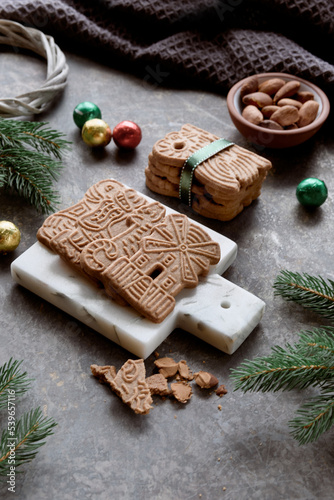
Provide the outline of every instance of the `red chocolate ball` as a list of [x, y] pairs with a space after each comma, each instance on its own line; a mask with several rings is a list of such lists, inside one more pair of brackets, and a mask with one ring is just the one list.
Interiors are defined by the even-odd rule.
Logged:
[[139, 126], [135, 123], [129, 120], [125, 120], [116, 125], [113, 131], [113, 139], [117, 147], [127, 149], [133, 149], [137, 147], [141, 140], [142, 136], [141, 130]]

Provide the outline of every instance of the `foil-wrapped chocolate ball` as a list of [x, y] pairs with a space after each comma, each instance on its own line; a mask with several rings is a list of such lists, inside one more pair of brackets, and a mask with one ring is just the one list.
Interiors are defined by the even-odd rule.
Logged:
[[20, 242], [21, 236], [20, 232], [17, 226], [11, 222], [7, 221], [0, 221], [0, 255], [3, 255], [15, 250], [18, 246]]
[[328, 195], [328, 191], [326, 185], [322, 180], [315, 178], [306, 178], [297, 185], [296, 191], [296, 195], [298, 200], [303, 206], [313, 208], [321, 206], [326, 200]]
[[76, 106], [73, 112], [73, 119], [75, 124], [81, 129], [87, 121], [92, 119], [97, 118], [101, 119], [102, 116], [101, 111], [97, 105], [88, 101], [86, 101], [81, 103]]
[[113, 132], [113, 139], [117, 147], [125, 149], [133, 149], [137, 147], [140, 142], [142, 138], [142, 133], [140, 128], [137, 124], [133, 122], [128, 120], [124, 120], [114, 127]]
[[108, 124], [104, 120], [95, 118], [87, 121], [84, 125], [82, 129], [82, 138], [86, 144], [92, 147], [103, 147], [109, 144], [112, 137], [112, 133], [110, 128]]

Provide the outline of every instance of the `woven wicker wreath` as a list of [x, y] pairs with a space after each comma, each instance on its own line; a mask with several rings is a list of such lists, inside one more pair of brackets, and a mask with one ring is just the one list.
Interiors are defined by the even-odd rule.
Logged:
[[46, 59], [47, 63], [47, 77], [41, 87], [33, 91], [25, 93], [13, 98], [0, 98], [0, 116], [8, 118], [42, 113], [57, 94], [61, 92], [65, 87], [67, 82], [68, 68], [64, 54], [55, 43], [53, 38], [34, 28], [28, 28], [14, 21], [0, 20], [0, 44], [4, 44], [31, 50]]

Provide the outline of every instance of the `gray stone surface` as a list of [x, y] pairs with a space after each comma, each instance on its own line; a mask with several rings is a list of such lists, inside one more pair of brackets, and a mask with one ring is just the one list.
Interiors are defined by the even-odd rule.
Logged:
[[[179, 201], [151, 193], [145, 186], [144, 170], [149, 152], [157, 140], [187, 121], [253, 150], [232, 126], [224, 97], [199, 90], [169, 89], [151, 79], [140, 79], [76, 55], [67, 54], [70, 70], [68, 87], [64, 94], [40, 119], [63, 131], [73, 144], [64, 162], [65, 167], [56, 188], [61, 192], [61, 209], [79, 200], [90, 185], [104, 178], [112, 177], [184, 213], [237, 242], [239, 250], [236, 262], [223, 276], [264, 300], [267, 306], [263, 320], [234, 355], [228, 356], [181, 330], [174, 331], [158, 349], [160, 356], [171, 356], [176, 360], [186, 359], [193, 371], [205, 369], [213, 373], [230, 391], [223, 399], [194, 388], [193, 399], [186, 405], [155, 399], [154, 408], [148, 416], [137, 416], [104, 386], [100, 385], [90, 374], [90, 364], [114, 364], [118, 368], [128, 359], [129, 353], [13, 282], [10, 275], [10, 263], [36, 241], [36, 233], [45, 218], [15, 195], [0, 191], [0, 220], [9, 220], [20, 226], [22, 242], [15, 253], [0, 257], [0, 365], [12, 357], [23, 360], [23, 368], [34, 378], [31, 389], [17, 404], [17, 416], [37, 405], [58, 422], [55, 432], [16, 481], [16, 498], [23, 500], [127, 499], [146, 500], [221, 500], [332, 499], [333, 431], [329, 431], [315, 443], [302, 447], [290, 436], [288, 423], [298, 407], [313, 391], [268, 394], [235, 392], [228, 372], [246, 359], [269, 354], [272, 345], [296, 342], [298, 331], [325, 323], [316, 316], [273, 296], [272, 283], [281, 269], [318, 274], [333, 279], [332, 255], [333, 227], [332, 223], [334, 148], [330, 124], [326, 125], [314, 139], [292, 151], [257, 151], [273, 161], [273, 168], [264, 184], [261, 197], [235, 219], [225, 223], [202, 218], [180, 205]], [[143, 141], [133, 153], [119, 152], [112, 143], [104, 151], [93, 151], [84, 144], [72, 119], [73, 108], [86, 99], [100, 105], [104, 118], [112, 127], [124, 119], [131, 119], [142, 127]], [[44, 63], [5, 49], [0, 55], [0, 76], [1, 94], [13, 95], [29, 88], [44, 78]], [[320, 209], [310, 213], [299, 205], [295, 196], [296, 186], [304, 177], [321, 177], [329, 188], [329, 198]], [[2, 500], [13, 497], [3, 484], [0, 488]], [[146, 362], [148, 374], [153, 373], [152, 355]], [[6, 411], [0, 414], [1, 429], [6, 425]]]

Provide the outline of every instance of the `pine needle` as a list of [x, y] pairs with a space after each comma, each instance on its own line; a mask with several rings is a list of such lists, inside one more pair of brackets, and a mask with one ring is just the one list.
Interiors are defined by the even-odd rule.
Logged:
[[[316, 440], [334, 425], [334, 326], [324, 326], [315, 329], [300, 332], [298, 341], [292, 346], [288, 344], [284, 347], [276, 346], [272, 347], [271, 355], [257, 358], [251, 361], [246, 359], [237, 369], [232, 369], [231, 375], [235, 382], [235, 390], [272, 392], [315, 387], [319, 388], [318, 396], [305, 401], [297, 411], [295, 417], [289, 423], [293, 437], [302, 445]], [[334, 281], [317, 276], [306, 274], [293, 273], [285, 270], [277, 277], [273, 286], [275, 290], [275, 295], [280, 295], [288, 301], [294, 301], [326, 318], [334, 320]]]
[[302, 389], [312, 386], [318, 385], [321, 381], [325, 381], [334, 376], [334, 366], [330, 364], [325, 364], [321, 355], [307, 358], [299, 352], [298, 346], [295, 349], [287, 345], [285, 349], [279, 346], [272, 347], [272, 355], [265, 357], [259, 357], [252, 361], [246, 361], [240, 365], [238, 369], [231, 369], [231, 376], [234, 380], [236, 384], [235, 389], [240, 389], [246, 392], [251, 391], [272, 392], [292, 390], [297, 388]]
[[7, 173], [4, 183], [7, 189], [11, 188], [37, 208], [43, 213], [54, 212], [59, 201], [59, 196], [54, 190], [52, 183], [53, 180], [58, 178], [58, 174], [61, 167], [57, 161], [34, 151], [26, 151], [23, 155], [20, 148], [3, 148], [0, 152], [0, 168]]
[[11, 189], [25, 199], [39, 211], [46, 213], [54, 212], [60, 199], [58, 193], [54, 190], [53, 182], [57, 180], [63, 167], [60, 162], [62, 152], [68, 148], [70, 143], [63, 139], [63, 135], [59, 132], [46, 127], [46, 123], [24, 122], [0, 119], [0, 188]]
[[37, 151], [41, 151], [60, 159], [62, 150], [68, 149], [69, 142], [63, 139], [64, 135], [61, 133], [48, 127], [46, 122], [37, 122], [19, 121], [0, 118], [0, 149], [4, 147], [19, 147], [25, 144], [30, 146]]
[[320, 436], [322, 434], [330, 429], [334, 423], [334, 388], [333, 383], [322, 386], [323, 387], [320, 395], [307, 401], [297, 410], [295, 418], [289, 422], [293, 437], [298, 440], [300, 444], [306, 444], [317, 440]]
[[305, 308], [310, 309], [314, 312], [328, 319], [334, 319], [334, 282], [328, 278], [328, 284], [321, 276], [312, 276], [306, 273], [301, 274], [283, 270], [277, 277], [274, 283], [275, 295], [281, 295], [286, 301], [294, 301]]
[[300, 332], [300, 340], [298, 344], [298, 349], [301, 355], [306, 356], [321, 356], [322, 360], [329, 364], [334, 365], [334, 327], [330, 326], [318, 328], [311, 331], [304, 331]]
[[19, 397], [27, 391], [30, 385], [30, 381], [27, 377], [27, 372], [22, 373], [19, 369], [22, 361], [13, 360], [11, 357], [10, 360], [2, 366], [0, 368], [0, 409], [7, 408], [8, 404], [8, 394], [14, 391], [15, 397]]
[[6, 476], [10, 470], [10, 460], [14, 460], [15, 465], [15, 469], [20, 466], [32, 460], [36, 455], [40, 447], [45, 444], [44, 439], [53, 433], [53, 428], [57, 425], [52, 418], [43, 417], [41, 409], [38, 408], [23, 415], [16, 423], [14, 437], [11, 430], [5, 429], [2, 433], [0, 444], [0, 476]]
[[30, 381], [27, 377], [27, 373], [20, 370], [21, 361], [11, 359], [0, 367], [0, 409], [7, 408], [6, 422], [6, 426], [1, 435], [0, 440], [0, 481], [2, 475], [8, 479], [7, 475], [13, 470], [27, 462], [31, 461], [36, 455], [40, 447], [45, 444], [44, 439], [51, 434], [53, 434], [52, 430], [57, 425], [53, 419], [44, 417], [40, 408], [31, 411], [24, 414], [21, 418], [17, 418], [17, 399], [25, 393], [29, 387]]

